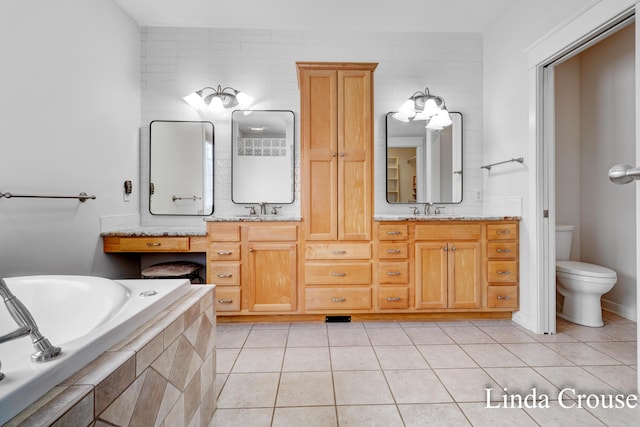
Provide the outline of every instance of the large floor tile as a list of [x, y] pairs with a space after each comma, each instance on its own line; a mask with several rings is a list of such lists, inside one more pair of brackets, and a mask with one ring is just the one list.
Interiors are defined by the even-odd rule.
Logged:
[[505, 348], [515, 355], [529, 366], [561, 366], [574, 365], [574, 363], [568, 360], [541, 343], [524, 343], [520, 344], [502, 344]]
[[382, 369], [427, 369], [430, 367], [415, 346], [375, 346], [374, 349]]
[[289, 332], [287, 344], [288, 347], [324, 347], [328, 346], [328, 334], [326, 328], [320, 329], [321, 328], [313, 329], [302, 329], [291, 329]]
[[519, 343], [536, 342], [535, 339], [520, 330], [514, 326], [486, 326], [480, 326], [481, 330], [488, 335], [498, 343]]
[[372, 345], [410, 345], [413, 343], [403, 329], [398, 327], [399, 328], [367, 328], [367, 334], [369, 337]]
[[421, 345], [417, 347], [432, 369], [443, 368], [469, 368], [478, 366], [469, 355], [465, 352], [457, 345]]
[[466, 326], [443, 326], [442, 328], [456, 343], [461, 344], [495, 343], [497, 342], [479, 328], [474, 326], [464, 327]]
[[244, 347], [254, 347], [258, 348], [271, 347], [285, 347], [289, 333], [288, 329], [272, 329], [270, 328], [258, 329], [253, 328], [248, 336]]
[[573, 367], [565, 366], [563, 367], [540, 367], [534, 368], [537, 372], [557, 387], [561, 389], [569, 388], [574, 389], [578, 393], [599, 393], [614, 394], [618, 392], [614, 388], [581, 367]]
[[274, 407], [276, 398], [280, 374], [278, 373], [266, 373], [236, 374], [231, 373], [228, 377], [224, 387], [218, 399], [217, 408], [255, 408]]
[[631, 394], [637, 394], [638, 389], [637, 386], [637, 371], [629, 366], [585, 366], [584, 369], [599, 379], [613, 387], [620, 392], [626, 395]]
[[533, 426], [537, 426], [536, 422], [522, 409], [516, 408], [492, 409], [486, 409], [484, 403], [461, 403], [460, 407], [473, 426], [516, 426], [520, 427]]
[[637, 358], [637, 350], [634, 344], [627, 342], [615, 342], [608, 341], [604, 342], [591, 342], [586, 344], [622, 363], [629, 365], [636, 364]]
[[371, 344], [369, 337], [363, 327], [359, 328], [328, 328], [329, 342], [329, 346], [370, 346]]
[[[516, 394], [520, 396], [530, 395], [532, 400], [544, 394], [550, 399], [557, 399], [559, 388], [551, 383], [532, 368], [528, 367], [522, 367], [520, 368], [489, 368], [485, 370], [495, 381], [501, 388], [497, 390], [493, 390], [492, 394], [495, 396], [500, 396], [504, 394]], [[508, 391], [503, 392], [504, 388]]]
[[335, 405], [332, 372], [293, 372], [291, 373], [282, 373], [276, 403], [276, 407], [303, 406], [314, 406]]
[[381, 369], [375, 353], [372, 347], [330, 347], [330, 353], [332, 368], [335, 371], [350, 370], [377, 370]]
[[313, 427], [337, 427], [337, 415], [335, 406], [318, 406], [316, 407], [298, 407], [276, 408], [274, 414], [272, 427], [292, 427], [296, 426]]
[[406, 427], [461, 427], [470, 425], [463, 413], [457, 405], [453, 403], [447, 404], [425, 404], [403, 405], [398, 405], [400, 412], [405, 423]]
[[498, 384], [490, 378], [488, 374], [483, 370], [478, 368], [473, 368], [469, 369], [439, 369], [434, 371], [456, 402], [486, 402], [486, 389], [500, 390]]
[[414, 344], [418, 345], [425, 344], [453, 344], [454, 342], [443, 330], [438, 327], [416, 327], [412, 328], [406, 328], [405, 331]]
[[282, 368], [283, 357], [285, 352], [284, 348], [245, 348], [240, 351], [233, 368], [232, 372], [236, 373], [245, 372], [280, 372]]
[[574, 426], [589, 427], [604, 426], [604, 424], [600, 421], [587, 410], [578, 407], [572, 408], [567, 408], [560, 406], [559, 401], [549, 401], [549, 407], [525, 408], [525, 410], [540, 426]]
[[452, 402], [453, 400], [451, 396], [432, 370], [393, 370], [384, 372], [396, 402], [399, 404], [439, 403]]
[[397, 408], [395, 405], [358, 405], [356, 406], [338, 406], [337, 408], [339, 425], [346, 427], [403, 427], [403, 423]]
[[394, 402], [392, 395], [382, 371], [339, 371], [333, 373], [334, 381], [335, 396], [337, 405], [356, 405], [379, 404], [393, 404]]
[[525, 363], [515, 356], [501, 345], [499, 344], [465, 344], [460, 346], [480, 367], [506, 367], [525, 366]]
[[240, 349], [234, 348], [230, 349], [220, 348], [216, 350], [216, 369], [217, 373], [226, 373], [230, 372], [235, 362], [240, 351]]
[[620, 364], [622, 363], [586, 344], [581, 342], [576, 343], [548, 343], [546, 344], [549, 348], [577, 365], [613, 365]]
[[272, 414], [273, 410], [269, 408], [228, 409], [224, 409], [218, 408], [215, 412], [209, 427], [270, 427], [271, 425]]
[[290, 347], [286, 349], [282, 371], [284, 372], [303, 371], [331, 371], [331, 364], [329, 351], [329, 347], [323, 347], [293, 348]]

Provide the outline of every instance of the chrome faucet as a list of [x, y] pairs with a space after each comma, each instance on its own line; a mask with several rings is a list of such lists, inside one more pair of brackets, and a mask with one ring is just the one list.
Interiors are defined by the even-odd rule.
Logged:
[[431, 208], [434, 204], [430, 202], [426, 202], [425, 205], [424, 210], [424, 214], [426, 215], [430, 215], [431, 213]]
[[4, 280], [0, 278], [0, 295], [3, 299], [8, 311], [19, 327], [17, 330], [0, 337], [0, 344], [9, 341], [29, 335], [36, 350], [31, 356], [32, 361], [37, 362], [44, 362], [52, 359], [61, 354], [61, 348], [52, 345], [39, 331], [37, 324], [28, 310], [24, 305], [9, 289]]
[[267, 202], [261, 202], [259, 203], [260, 209], [260, 215], [266, 215], [267, 211]]

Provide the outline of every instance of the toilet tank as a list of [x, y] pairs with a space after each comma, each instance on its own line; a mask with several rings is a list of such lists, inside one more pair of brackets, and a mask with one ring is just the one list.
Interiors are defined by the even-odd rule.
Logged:
[[561, 261], [566, 261], [570, 260], [570, 257], [573, 233], [575, 229], [575, 226], [569, 225], [556, 225], [556, 260]]

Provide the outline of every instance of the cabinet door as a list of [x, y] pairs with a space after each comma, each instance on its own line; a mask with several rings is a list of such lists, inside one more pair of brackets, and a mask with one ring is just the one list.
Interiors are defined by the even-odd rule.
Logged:
[[480, 257], [480, 242], [453, 242], [448, 244], [448, 308], [476, 308], [480, 307], [481, 297], [481, 289], [480, 272], [481, 268]]
[[446, 242], [420, 242], [415, 244], [415, 265], [416, 295], [416, 308], [430, 309], [447, 308], [447, 282], [448, 273], [447, 262], [448, 254]]
[[372, 197], [372, 188], [373, 184], [372, 171], [372, 72], [367, 70], [346, 70], [338, 72], [338, 137], [337, 141], [338, 153], [338, 240], [367, 240], [371, 239]]
[[297, 243], [270, 243], [249, 243], [249, 280], [249, 311], [290, 311], [295, 310], [296, 306], [297, 260]]
[[300, 70], [301, 107], [301, 129], [302, 187], [301, 196], [306, 240], [335, 240], [337, 236], [337, 167], [338, 145], [337, 140], [338, 130], [336, 109], [337, 101], [337, 74], [335, 70]]

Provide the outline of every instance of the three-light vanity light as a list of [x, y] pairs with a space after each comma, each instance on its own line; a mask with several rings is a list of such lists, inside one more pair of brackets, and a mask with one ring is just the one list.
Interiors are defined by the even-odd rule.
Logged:
[[222, 88], [220, 84], [216, 88], [210, 87], [206, 87], [200, 90], [194, 92], [182, 98], [194, 108], [200, 110], [208, 110], [218, 114], [226, 109], [237, 106], [241, 109], [247, 109], [252, 103], [254, 98], [243, 92], [230, 87]]
[[393, 118], [407, 123], [410, 119], [415, 120], [422, 120], [427, 121], [426, 129], [440, 130], [452, 124], [452, 121], [447, 110], [444, 98], [440, 96], [430, 94], [428, 87], [423, 91], [415, 92], [412, 96], [407, 99], [395, 114], [393, 114]]

